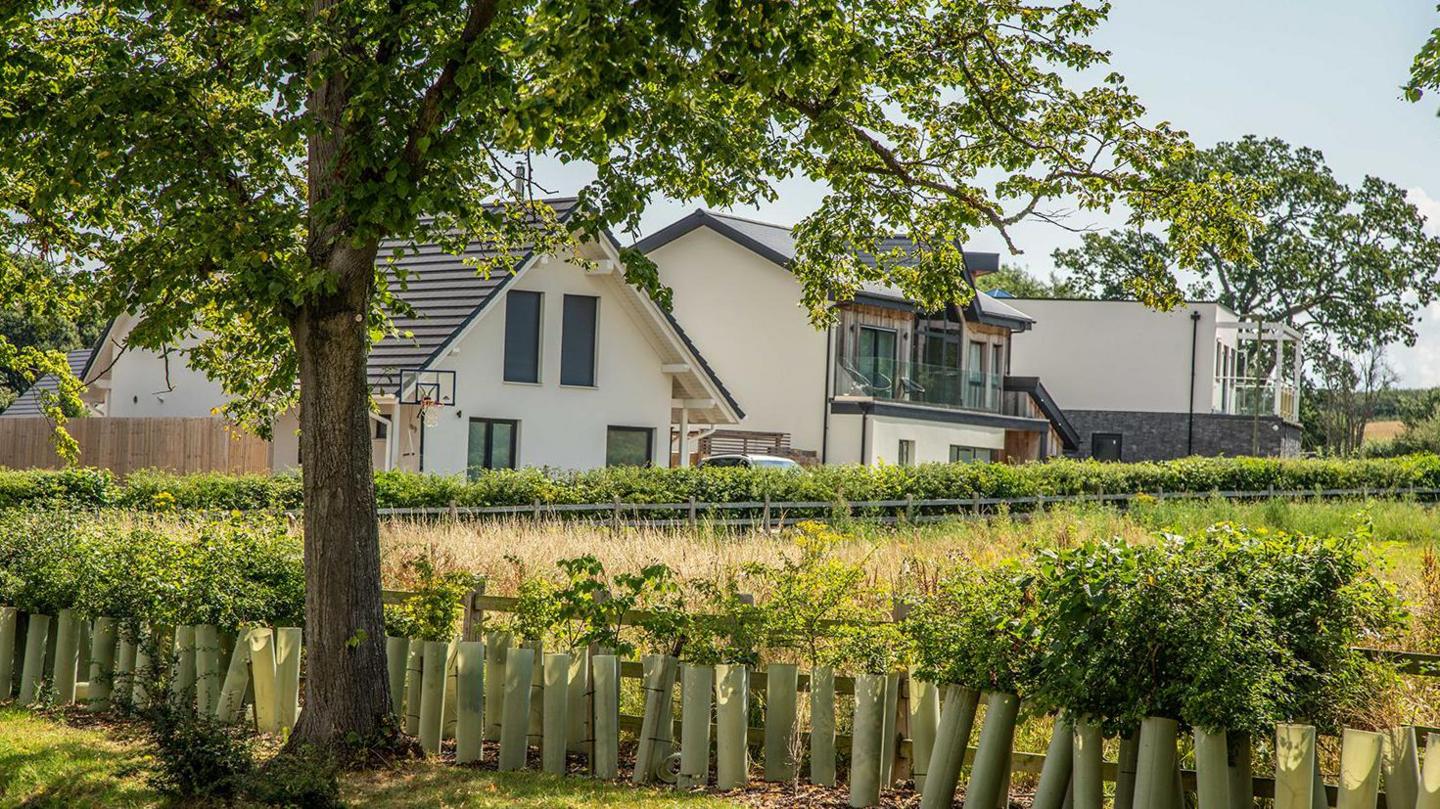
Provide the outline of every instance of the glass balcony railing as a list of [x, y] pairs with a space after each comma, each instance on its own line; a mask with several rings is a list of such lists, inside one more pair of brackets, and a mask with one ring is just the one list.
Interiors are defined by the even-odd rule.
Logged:
[[894, 359], [889, 357], [862, 357], [854, 359], [843, 358], [836, 362], [834, 395], [855, 396], [961, 409], [997, 412], [1002, 410], [1002, 375], [963, 370], [952, 367]]
[[1217, 377], [1213, 403], [1215, 412], [1236, 415], [1276, 415], [1293, 422], [1299, 422], [1299, 397], [1295, 386], [1287, 382], [1276, 383], [1273, 379], [1256, 379], [1252, 377]]

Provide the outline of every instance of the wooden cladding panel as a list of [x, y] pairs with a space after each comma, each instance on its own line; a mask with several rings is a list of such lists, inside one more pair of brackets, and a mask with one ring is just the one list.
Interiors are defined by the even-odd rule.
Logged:
[[[69, 420], [66, 428], [79, 445], [81, 465], [108, 469], [119, 475], [150, 468], [178, 472], [266, 473], [270, 471], [270, 443], [227, 424], [223, 419], [207, 417], [185, 418], [157, 417], [90, 417]], [[53, 448], [51, 424], [45, 417], [0, 418], [0, 467], [15, 469], [57, 469], [65, 466]]]

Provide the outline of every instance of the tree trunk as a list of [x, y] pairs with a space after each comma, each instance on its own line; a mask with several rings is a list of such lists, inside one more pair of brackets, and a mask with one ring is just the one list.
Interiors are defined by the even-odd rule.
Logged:
[[289, 745], [293, 750], [299, 745], [363, 744], [376, 738], [390, 712], [382, 606], [377, 518], [373, 483], [368, 409], [366, 313], [373, 285], [375, 245], [354, 249], [341, 243], [325, 262], [340, 286], [337, 292], [314, 297], [295, 314], [291, 326], [299, 361], [300, 393], [300, 457], [303, 474], [306, 596], [305, 633], [307, 676], [304, 708]]

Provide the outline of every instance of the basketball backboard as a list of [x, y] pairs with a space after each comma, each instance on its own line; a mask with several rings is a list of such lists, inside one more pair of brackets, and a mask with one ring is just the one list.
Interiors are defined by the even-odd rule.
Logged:
[[399, 401], [403, 404], [420, 404], [430, 406], [454, 406], [455, 399], [456, 372], [439, 370], [402, 369], [399, 374]]

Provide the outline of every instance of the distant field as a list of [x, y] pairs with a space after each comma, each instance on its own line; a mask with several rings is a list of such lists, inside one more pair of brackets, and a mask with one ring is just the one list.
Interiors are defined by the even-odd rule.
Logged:
[[1372, 421], [1365, 426], [1364, 441], [1379, 441], [1392, 440], [1401, 434], [1404, 430], [1404, 423], [1395, 419], [1385, 421]]

